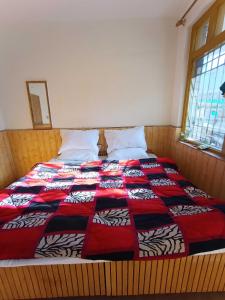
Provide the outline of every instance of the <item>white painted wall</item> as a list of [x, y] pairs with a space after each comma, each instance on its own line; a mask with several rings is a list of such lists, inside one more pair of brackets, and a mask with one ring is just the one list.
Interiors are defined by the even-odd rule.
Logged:
[[1, 109], [0, 112], [0, 130], [4, 130], [5, 128], [5, 126], [3, 116]]
[[197, 3], [188, 15], [185, 26], [179, 26], [177, 34], [176, 59], [175, 72], [174, 79], [174, 83], [171, 115], [171, 124], [175, 126], [181, 126], [183, 109], [183, 105], [186, 83], [187, 69], [191, 31], [192, 26], [207, 9], [215, 0], [199, 0]]
[[32, 126], [28, 100], [25, 85], [25, 80], [47, 80], [53, 127], [88, 127], [101, 126], [152, 125], [168, 125], [171, 120], [170, 110], [173, 91], [176, 36], [175, 19], [143, 19], [131, 20], [127, 19], [122, 21], [117, 20], [92, 22], [68, 23], [54, 23], [42, 25], [37, 23], [12, 26], [10, 30], [1, 33], [1, 55], [4, 59], [0, 69], [1, 87], [0, 94], [2, 101], [1, 105], [4, 112], [5, 124], [7, 128], [31, 128]]

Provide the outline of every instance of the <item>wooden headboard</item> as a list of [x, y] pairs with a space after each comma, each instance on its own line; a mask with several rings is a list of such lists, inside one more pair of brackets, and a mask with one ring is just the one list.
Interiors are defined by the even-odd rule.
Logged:
[[[48, 130], [8, 130], [7, 134], [11, 148], [12, 155], [14, 159], [14, 165], [16, 172], [15, 172], [17, 177], [25, 175], [31, 168], [35, 163], [43, 161], [47, 161], [56, 156], [61, 143], [60, 130], [58, 129], [50, 129]], [[170, 131], [170, 126], [145, 126], [146, 139], [147, 143], [149, 149], [159, 155], [163, 156], [168, 154], [168, 147]], [[99, 145], [101, 145], [100, 154], [105, 156], [107, 147], [106, 141], [104, 135], [104, 128], [99, 128], [100, 132]], [[121, 129], [125, 127], [121, 127], [116, 129]]]
[[[181, 170], [182, 174], [192, 181], [194, 184], [207, 192], [211, 195], [225, 199], [225, 159], [208, 153], [205, 151], [198, 150], [194, 147], [184, 143], [177, 142], [177, 138], [181, 129], [170, 126], [146, 126], [145, 129], [147, 145], [150, 150], [159, 156], [165, 156], [173, 158], [176, 162]], [[47, 161], [56, 156], [61, 143], [60, 133], [60, 129], [38, 130], [9, 130], [0, 132], [0, 189], [16, 179], [25, 175], [37, 162]], [[100, 134], [99, 143], [101, 146], [101, 154], [106, 154], [106, 143], [104, 135], [104, 128], [100, 128]]]

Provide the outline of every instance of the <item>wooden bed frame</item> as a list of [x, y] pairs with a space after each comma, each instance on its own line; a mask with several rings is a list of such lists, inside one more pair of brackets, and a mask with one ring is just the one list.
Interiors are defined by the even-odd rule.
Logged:
[[[0, 299], [29, 299], [76, 296], [101, 296], [140, 295], [173, 293], [225, 291], [225, 253], [217, 254], [190, 256], [186, 258], [166, 260], [110, 262], [102, 263], [50, 265], [15, 267], [0, 267]], [[177, 142], [176, 137], [180, 129], [169, 126], [154, 127], [146, 126], [146, 138], [148, 145], [157, 155], [174, 157], [183, 174], [192, 179], [193, 183], [215, 196], [225, 197], [225, 163], [224, 159], [212, 156], [207, 153], [197, 150], [182, 143]], [[9, 172], [3, 177], [0, 173], [0, 184], [5, 185], [17, 178], [24, 175], [36, 162], [47, 160], [56, 154], [60, 143], [59, 129], [50, 130], [17, 130], [0, 133], [0, 145], [4, 151], [0, 151], [0, 162], [4, 166], [3, 171]], [[100, 134], [101, 151], [105, 151], [105, 142], [102, 128]], [[200, 167], [204, 176], [198, 176]]]
[[125, 261], [98, 263], [49, 265], [14, 267], [0, 267], [0, 299], [28, 299], [78, 296], [107, 296], [164, 294], [198, 292], [212, 292], [225, 291], [225, 252], [218, 254], [214, 254], [191, 256], [185, 258], [166, 260], [140, 261]]

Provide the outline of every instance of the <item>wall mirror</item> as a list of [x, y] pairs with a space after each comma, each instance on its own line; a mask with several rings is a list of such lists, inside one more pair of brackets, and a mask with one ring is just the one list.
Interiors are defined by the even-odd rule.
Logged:
[[46, 81], [26, 81], [27, 90], [30, 107], [33, 125], [34, 130], [35, 129], [47, 129], [52, 127], [48, 96], [47, 83]]

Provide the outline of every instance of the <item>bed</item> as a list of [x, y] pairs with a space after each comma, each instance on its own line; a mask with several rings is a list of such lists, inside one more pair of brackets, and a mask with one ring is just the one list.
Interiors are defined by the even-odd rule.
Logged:
[[[56, 160], [36, 165], [29, 174], [10, 185], [0, 193], [0, 219], [1, 223], [0, 236], [0, 295], [2, 299], [12, 299], [99, 295], [133, 295], [167, 293], [221, 291], [225, 291], [225, 253], [225, 204], [217, 199], [211, 198], [194, 186], [180, 174], [174, 162], [170, 159], [151, 156], [146, 159], [123, 161], [100, 160], [82, 163], [60, 161]], [[68, 245], [68, 237], [73, 240]], [[79, 243], [73, 243], [77, 238]]]

